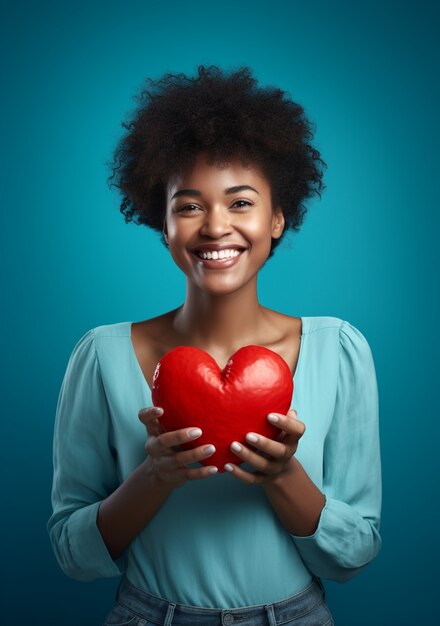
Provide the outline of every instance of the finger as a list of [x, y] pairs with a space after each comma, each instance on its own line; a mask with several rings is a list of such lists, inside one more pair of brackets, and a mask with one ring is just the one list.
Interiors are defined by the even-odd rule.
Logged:
[[188, 468], [184, 470], [180, 470], [184, 473], [186, 480], [191, 481], [209, 477], [215, 475], [218, 471], [218, 466], [208, 466], [206, 467], [204, 466], [200, 468]]
[[149, 435], [158, 435], [166, 431], [165, 430], [160, 423], [159, 419], [163, 414], [163, 409], [159, 407], [147, 407], [139, 411], [138, 416], [139, 420], [146, 426], [147, 431]]
[[[287, 434], [284, 430], [280, 430], [279, 434], [276, 439], [278, 441], [283, 441], [287, 438]], [[292, 418], [297, 419], [297, 412], [295, 409], [291, 409], [287, 412], [287, 416], [291, 416]]]
[[156, 417], [163, 414], [163, 410], [161, 407], [155, 406], [148, 406], [150, 407], [146, 407], [139, 410], [138, 415], [139, 419], [145, 424], [147, 421], [153, 417]]
[[258, 470], [269, 475], [280, 472], [287, 459], [287, 458], [280, 460], [273, 458], [268, 458], [250, 449], [246, 446], [240, 443], [235, 441], [230, 446], [231, 451], [244, 461], [250, 464]]
[[150, 421], [146, 427], [147, 433], [150, 436], [157, 436], [166, 432], [162, 425], [161, 426], [159, 419], [155, 418]]
[[164, 459], [164, 467], [169, 471], [183, 467], [190, 464], [198, 462], [213, 455], [217, 449], [211, 444], [198, 447], [194, 449], [179, 452]]
[[170, 483], [178, 487], [183, 486], [186, 482], [206, 478], [216, 474], [219, 469], [215, 466], [210, 466], [206, 467], [205, 466], [198, 468], [180, 468], [182, 469], [168, 471], [164, 470], [159, 472], [160, 478], [166, 482]]
[[267, 475], [260, 472], [249, 472], [243, 469], [239, 466], [231, 463], [228, 463], [223, 466], [229, 474], [230, 472], [234, 477], [247, 484], [255, 485], [263, 483], [266, 478], [267, 480]]
[[297, 434], [299, 439], [304, 433], [306, 428], [305, 424], [295, 417], [296, 411], [289, 410], [287, 415], [283, 415], [279, 413], [272, 413], [268, 414], [267, 419], [269, 422], [288, 433], [293, 435]]
[[274, 440], [252, 432], [246, 434], [246, 442], [251, 446], [255, 448], [264, 455], [267, 455], [270, 459], [283, 461], [288, 459], [293, 455], [297, 448], [298, 440], [296, 436], [284, 434], [284, 437], [282, 441], [274, 441]]
[[168, 454], [176, 454], [171, 448], [193, 441], [201, 436], [202, 432], [201, 428], [191, 427], [190, 428], [180, 429], [179, 430], [166, 432], [159, 435], [148, 440], [146, 446], [146, 451], [154, 456], [162, 456]]

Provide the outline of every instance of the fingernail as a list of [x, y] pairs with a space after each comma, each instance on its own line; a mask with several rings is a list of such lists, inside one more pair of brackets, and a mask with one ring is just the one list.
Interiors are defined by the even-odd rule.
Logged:
[[258, 437], [254, 434], [252, 433], [250, 433], [246, 435], [246, 439], [251, 442], [254, 443], [258, 441]]
[[233, 470], [233, 466], [230, 464], [225, 464], [224, 467], [228, 472], [232, 472]]
[[218, 472], [218, 468], [214, 466], [213, 466], [209, 468], [208, 471], [210, 474], [214, 474]]
[[242, 446], [236, 442], [233, 442], [231, 445], [231, 449], [235, 451], [240, 452], [242, 450]]
[[157, 415], [161, 414], [163, 413], [163, 409], [159, 407], [154, 407], [153, 409], [153, 413]]
[[275, 414], [271, 413], [272, 414], [269, 414], [267, 418], [269, 422], [276, 423], [279, 421], [279, 417]]
[[195, 438], [200, 436], [202, 434], [202, 430], [199, 428], [193, 428], [188, 433], [191, 438]]
[[203, 449], [204, 454], [206, 455], [213, 454], [211, 453], [215, 452], [215, 447], [212, 445], [210, 445]]

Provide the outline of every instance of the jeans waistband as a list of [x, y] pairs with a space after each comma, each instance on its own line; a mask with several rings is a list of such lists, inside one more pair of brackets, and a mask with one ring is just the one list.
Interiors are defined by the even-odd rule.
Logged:
[[321, 581], [318, 577], [314, 576], [310, 585], [300, 592], [277, 603], [248, 606], [231, 609], [206, 608], [174, 603], [139, 589], [133, 585], [124, 577], [121, 582], [118, 590], [117, 599], [120, 604], [124, 605], [140, 618], [150, 622], [166, 626], [194, 626], [195, 621], [206, 626], [231, 626], [235, 624], [242, 626], [248, 626], [256, 618], [267, 616], [270, 625], [295, 619], [310, 611], [325, 598], [325, 591]]

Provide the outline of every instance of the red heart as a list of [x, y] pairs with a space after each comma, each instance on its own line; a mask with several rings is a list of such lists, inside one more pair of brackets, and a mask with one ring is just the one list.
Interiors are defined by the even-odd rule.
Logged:
[[249, 345], [235, 352], [222, 370], [209, 354], [195, 347], [179, 346], [167, 353], [158, 363], [153, 376], [152, 393], [153, 405], [162, 407], [164, 412], [160, 422], [168, 432], [190, 426], [200, 427], [204, 433], [195, 440], [181, 445], [184, 450], [211, 443], [215, 445], [216, 453], [200, 461], [203, 465], [216, 465], [220, 472], [224, 472], [224, 464], [228, 462], [239, 464], [244, 462], [228, 448], [234, 440], [250, 446], [245, 439], [247, 432], [253, 431], [266, 437], [276, 439], [281, 430], [267, 421], [267, 414], [271, 412], [286, 414], [291, 405], [294, 384], [290, 369], [284, 359], [270, 349], [259, 346]]

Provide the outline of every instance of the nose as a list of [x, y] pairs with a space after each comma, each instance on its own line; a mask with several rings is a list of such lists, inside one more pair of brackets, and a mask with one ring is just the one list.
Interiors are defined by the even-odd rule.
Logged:
[[200, 234], [212, 238], [219, 238], [227, 234], [231, 233], [232, 229], [229, 212], [225, 209], [221, 207], [213, 208], [206, 213], [200, 230]]

